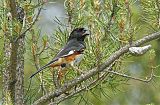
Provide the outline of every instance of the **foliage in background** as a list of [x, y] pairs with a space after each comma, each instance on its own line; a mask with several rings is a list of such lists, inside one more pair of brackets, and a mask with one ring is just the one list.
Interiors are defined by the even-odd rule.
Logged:
[[[32, 81], [31, 86], [30, 83], [28, 72], [33, 69], [32, 73], [49, 61], [57, 54], [61, 47], [65, 44], [69, 34], [75, 27], [88, 27], [91, 31], [91, 35], [87, 40], [87, 48], [83, 60], [79, 66], [79, 68], [85, 71], [89, 70], [95, 67], [98, 69], [99, 65], [107, 59], [112, 53], [116, 51], [121, 47], [141, 37], [141, 35], [147, 34], [158, 31], [160, 28], [160, 9], [158, 0], [143, 0], [139, 1], [135, 0], [100, 0], [66, 0], [64, 4], [67, 14], [66, 23], [61, 23], [60, 21], [56, 20], [60, 25], [58, 29], [54, 32], [53, 37], [40, 36], [40, 30], [36, 30], [36, 28], [31, 29], [26, 38], [26, 51], [25, 60], [31, 65], [25, 67], [26, 72], [25, 87], [25, 103], [30, 104], [43, 95], [49, 92], [53, 91], [57, 88], [54, 84], [54, 73], [58, 71], [49, 69], [47, 69], [43, 72], [36, 76]], [[120, 93], [117, 91], [125, 91], [125, 87], [128, 82], [128, 78], [121, 77], [113, 74], [108, 74], [103, 80], [97, 83], [95, 87], [90, 90], [82, 92], [77, 95], [69, 100], [65, 101], [64, 104], [78, 104], [85, 105], [83, 104], [91, 105], [89, 104], [100, 105], [106, 105], [107, 102], [114, 97], [114, 94]], [[160, 41], [158, 41], [152, 45], [155, 45], [155, 53], [153, 49], [147, 54], [140, 57], [132, 57], [128, 54], [126, 54], [122, 57], [118, 59], [112, 69], [119, 72], [128, 74], [130, 75], [129, 67], [131, 64], [135, 65], [135, 61], [143, 65], [142, 67], [145, 71], [138, 75], [133, 76], [147, 77], [150, 72], [151, 67], [157, 66], [157, 71], [159, 68], [159, 53], [160, 49], [158, 45], [159, 45]], [[33, 17], [32, 13], [34, 12], [35, 5], [22, 2], [21, 4], [27, 11], [28, 16], [27, 18], [29, 22]], [[79, 75], [75, 71], [70, 68], [67, 71], [65, 76], [62, 81], [62, 84], [67, 81], [75, 78]], [[95, 75], [95, 76], [82, 83], [84, 85], [89, 83], [93, 80], [99, 77], [99, 75]], [[123, 104], [127, 104], [128, 95], [126, 95], [126, 100], [119, 98], [119, 103]], [[151, 104], [158, 104], [157, 96], [150, 101]], [[0, 36], [0, 45], [4, 44], [3, 43], [3, 36]], [[4, 63], [1, 59], [4, 55], [0, 53], [0, 64]], [[146, 104], [146, 100], [140, 100], [140, 104]], [[81, 88], [81, 85], [76, 86]], [[114, 102], [110, 101], [111, 103], [114, 104]], [[0, 46], [1, 49], [4, 46]], [[117, 101], [115, 98], [115, 104]]]
[[[82, 62], [79, 67], [81, 69], [85, 71], [94, 67], [97, 67], [105, 60], [114, 52], [122, 46], [128, 43], [132, 43], [134, 40], [139, 38], [141, 34], [147, 33], [151, 33], [155, 31], [151, 29], [147, 22], [152, 22], [148, 20], [149, 16], [153, 16], [152, 23], [157, 22], [157, 18], [155, 18], [158, 13], [155, 11], [155, 7], [150, 6], [151, 13], [155, 12], [154, 15], [148, 15], [148, 8], [149, 3], [146, 2], [146, 0], [142, 1], [128, 0], [123, 1], [109, 0], [104, 0], [100, 2], [97, 0], [91, 1], [93, 0], [66, 0], [64, 3], [68, 16], [65, 24], [60, 22], [58, 19], [54, 21], [59, 23], [60, 27], [55, 31], [54, 36], [47, 39], [46, 38], [42, 39], [37, 37], [35, 41], [31, 41], [31, 45], [32, 55], [34, 51], [37, 53], [33, 55], [39, 54], [43, 50], [41, 54], [37, 56], [37, 61], [39, 66], [43, 65], [53, 58], [59, 50], [66, 42], [66, 40], [71, 30], [77, 27], [87, 27], [91, 30], [92, 34], [87, 40], [87, 50], [85, 51], [85, 55]], [[99, 84], [89, 91], [80, 93], [71, 101], [69, 103], [73, 101], [79, 104], [91, 104], [95, 103], [98, 104], [102, 104], [102, 100], [108, 99], [112, 93], [115, 93], [122, 89], [123, 85], [121, 84], [127, 84], [127, 78], [124, 78], [111, 74], [103, 80], [97, 84]], [[53, 91], [56, 87], [54, 87], [53, 82], [53, 78], [50, 71], [45, 70], [47, 72], [41, 74], [38, 78], [40, 83], [32, 89], [39, 89], [39, 94], [44, 94], [49, 91]], [[127, 54], [117, 60], [113, 69], [120, 72], [129, 74], [125, 65], [130, 65], [128, 59], [131, 57]], [[72, 70], [68, 70], [65, 76], [62, 81], [62, 83], [68, 81], [66, 80], [71, 80], [78, 75]], [[155, 28], [159, 29], [159, 25], [155, 25]], [[90, 79], [98, 78], [98, 75], [94, 75], [96, 76]], [[151, 3], [156, 4], [156, 0]], [[50, 38], [53, 39], [50, 42]], [[33, 65], [35, 62], [33, 59]], [[91, 81], [87, 81], [86, 84]], [[34, 82], [38, 81], [36, 79]], [[37, 94], [36, 92], [32, 94]], [[152, 59], [154, 60], [154, 56]]]

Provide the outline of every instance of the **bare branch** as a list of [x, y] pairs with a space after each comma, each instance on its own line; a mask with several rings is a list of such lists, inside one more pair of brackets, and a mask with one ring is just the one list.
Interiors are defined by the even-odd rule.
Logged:
[[[67, 95], [59, 97], [58, 98], [54, 100], [55, 101], [51, 103], [48, 105], [53, 105], [58, 104], [66, 99], [67, 99], [81, 92], [86, 90], [90, 90], [94, 88], [96, 86], [97, 86], [99, 81], [104, 80], [104, 78], [110, 73], [107, 72], [103, 73], [98, 77], [100, 78], [98, 78], [95, 80], [94, 80], [87, 85], [84, 85], [78, 88], [74, 91], [68, 95], [66, 96]], [[114, 64], [113, 65], [109, 65], [111, 66], [106, 69], [109, 71], [110, 71]]]
[[134, 77], [124, 74], [114, 71], [104, 70], [107, 72], [112, 73], [116, 75], [120, 76], [131, 79], [136, 80], [143, 82], [147, 82], [147, 83], [151, 81], [153, 78], [154, 76], [153, 71], [152, 69], [152, 73], [151, 73], [149, 78], [147, 79], [143, 79], [135, 77]]
[[[58, 97], [78, 84], [79, 84], [84, 81], [85, 81], [96, 74], [98, 74], [98, 73], [103, 71], [108, 67], [116, 60], [121, 56], [123, 56], [123, 54], [127, 53], [130, 47], [130, 45], [128, 43], [127, 45], [123, 47], [111, 55], [104, 63], [100, 65], [99, 69], [95, 68], [94, 68], [90, 70], [86, 70], [88, 71], [84, 74], [78, 77], [73, 80], [69, 81], [65, 83], [64, 84], [61, 88], [57, 89], [53, 92], [51, 92], [43, 96], [33, 103], [33, 105], [36, 105], [44, 103], [51, 99], [55, 99], [53, 98]], [[132, 44], [131, 46], [139, 46], [143, 44], [159, 38], [160, 38], [160, 31], [159, 31], [144, 37], [138, 40], [133, 43]]]
[[87, 91], [92, 89], [96, 86], [97, 86], [99, 81], [104, 80], [106, 76], [110, 73], [112, 73], [116, 75], [131, 79], [136, 80], [143, 82], [149, 83], [147, 82], [149, 82], [155, 77], [156, 77], [153, 72], [153, 68], [149, 78], [145, 79], [138, 78], [134, 77], [124, 74], [114, 71], [111, 71], [111, 69], [113, 65], [112, 65], [106, 69], [103, 74], [99, 75], [101, 76], [95, 80], [91, 82], [87, 85], [83, 85], [83, 86], [77, 89], [73, 92], [66, 96], [67, 95], [61, 95], [63, 96], [56, 98], [58, 99], [53, 100], [55, 101], [49, 104], [50, 105], [54, 105], [58, 104], [63, 101], [70, 98], [75, 95], [83, 91], [86, 91], [87, 89]]
[[153, 78], [154, 77], [155, 77], [153, 73], [153, 69], [151, 74], [150, 77], [146, 80], [144, 80], [139, 78], [133, 77], [123, 74], [113, 71], [111, 71], [112, 67], [114, 64], [112, 65], [105, 70], [105, 73], [101, 74], [100, 77], [95, 80], [91, 82], [87, 85], [83, 85], [81, 88], [75, 89], [77, 90], [73, 92], [66, 96], [67, 95], [59, 97], [58, 98], [54, 100], [55, 101], [49, 104], [50, 105], [56, 105], [65, 100], [70, 98], [75, 95], [83, 91], [87, 91], [92, 89], [96, 86], [97, 86], [99, 81], [104, 80], [106, 76], [110, 73], [111, 73], [127, 78], [129, 78], [143, 82], [147, 82], [147, 83], [151, 81]]
[[42, 5], [39, 9], [37, 14], [34, 20], [30, 26], [23, 32], [19, 35], [20, 36], [16, 38], [15, 42], [17, 42], [20, 38], [25, 37], [26, 33], [27, 32], [33, 27], [36, 22], [37, 21], [42, 9], [43, 3]]

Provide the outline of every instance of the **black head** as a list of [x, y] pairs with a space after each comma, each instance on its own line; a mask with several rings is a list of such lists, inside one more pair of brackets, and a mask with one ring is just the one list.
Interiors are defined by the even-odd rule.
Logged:
[[77, 28], [73, 30], [70, 35], [68, 39], [68, 40], [77, 39], [79, 41], [84, 41], [85, 37], [88, 35], [90, 35], [90, 31], [84, 28]]

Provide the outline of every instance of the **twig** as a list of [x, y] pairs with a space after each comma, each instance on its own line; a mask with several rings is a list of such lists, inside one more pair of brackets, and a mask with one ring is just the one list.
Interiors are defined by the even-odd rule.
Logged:
[[112, 73], [116, 75], [121, 76], [127, 78], [134, 79], [132, 80], [137, 80], [143, 82], [147, 82], [147, 83], [151, 81], [153, 79], [154, 75], [153, 72], [153, 69], [151, 74], [149, 78], [150, 79], [143, 79], [135, 77], [134, 77], [124, 74], [114, 71], [104, 70], [107, 72]]
[[[53, 92], [51, 92], [43, 96], [33, 103], [33, 105], [37, 105], [43, 103], [44, 103], [53, 98], [58, 97], [62, 94], [69, 90], [78, 84], [79, 84], [84, 81], [88, 79], [96, 74], [97, 74], [102, 71], [103, 71], [116, 60], [121, 56], [123, 56], [123, 54], [127, 53], [130, 46], [128, 43], [127, 45], [123, 47], [111, 55], [104, 63], [100, 65], [99, 69], [96, 68], [96, 67], [90, 70], [86, 70], [88, 71], [84, 74], [78, 77], [73, 80], [69, 81], [66, 83], [64, 83], [64, 84], [61, 88], [57, 89]], [[132, 42], [132, 46], [139, 46], [143, 44], [159, 38], [160, 38], [160, 31], [155, 33], [154, 33], [144, 37], [140, 39], [133, 43]]]
[[43, 47], [40, 52], [35, 55], [39, 55], [38, 56], [40, 55], [47, 49], [46, 46], [43, 46]]
[[[60, 87], [60, 81], [58, 79], [58, 72], [53, 69], [52, 71], [53, 79], [53, 83], [55, 87], [55, 89], [61, 88]], [[60, 69], [60, 68], [59, 67], [59, 69]]]
[[128, 28], [130, 37], [129, 40], [129, 44], [131, 45], [133, 41], [133, 35], [135, 34], [130, 34], [133, 32], [130, 30], [132, 27], [132, 23], [131, 25], [132, 18], [131, 13], [130, 4], [128, 0], [126, 0], [125, 3], [127, 11], [127, 23], [129, 27]]
[[[67, 99], [81, 92], [81, 91], [90, 90], [94, 88], [94, 87], [98, 85], [98, 83], [96, 83], [104, 79], [109, 73], [104, 72], [106, 73], [101, 74], [101, 76], [95, 80], [91, 82], [86, 86], [86, 85], [81, 86], [80, 88], [76, 89], [76, 91], [75, 91], [70, 94], [66, 96], [62, 96], [58, 98], [53, 102], [48, 105], [54, 105], [58, 104], [66, 99]], [[112, 70], [110, 69], [114, 66], [112, 64], [111, 66], [106, 69], [108, 70]]]
[[113, 5], [113, 6], [109, 20], [108, 24], [107, 25], [107, 32], [109, 32], [112, 24], [113, 19], [116, 13], [117, 4], [116, 0]]
[[16, 38], [15, 42], [17, 42], [20, 38], [25, 37], [26, 33], [27, 32], [31, 29], [36, 22], [37, 21], [42, 9], [43, 3], [42, 5], [39, 9], [34, 21], [32, 23], [29, 27]]
[[157, 19], [158, 26], [160, 29], [160, 7], [159, 0], [156, 0], [156, 4], [158, 9], [158, 13], [156, 14], [158, 14]]

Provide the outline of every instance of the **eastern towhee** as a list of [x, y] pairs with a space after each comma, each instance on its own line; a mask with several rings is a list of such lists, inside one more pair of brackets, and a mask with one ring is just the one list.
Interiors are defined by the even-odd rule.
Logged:
[[83, 53], [84, 49], [85, 51], [86, 46], [84, 40], [87, 35], [90, 35], [90, 31], [84, 28], [77, 28], [73, 30], [70, 35], [66, 44], [53, 59], [52, 61], [51, 61], [47, 64], [42, 67], [36, 72], [29, 77], [31, 78], [43, 70], [48, 67], [59, 67], [63, 68], [67, 66], [66, 65], [70, 64], [72, 67], [77, 62], [79, 62], [80, 58], [80, 57]]

